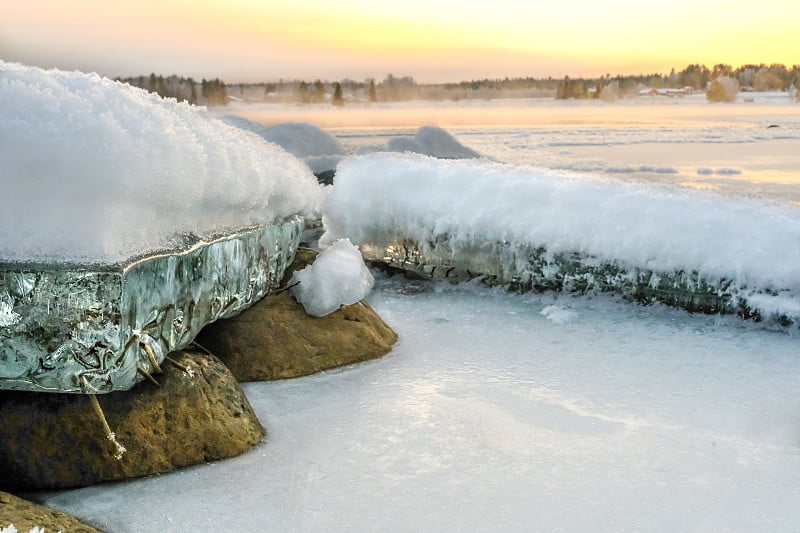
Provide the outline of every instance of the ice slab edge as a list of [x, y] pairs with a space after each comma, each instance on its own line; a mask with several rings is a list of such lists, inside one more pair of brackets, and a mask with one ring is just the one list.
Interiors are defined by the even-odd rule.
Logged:
[[304, 224], [301, 217], [293, 217], [285, 221], [243, 231], [208, 242], [200, 242], [181, 252], [152, 256], [121, 265], [105, 267], [0, 265], [0, 389], [97, 394], [129, 389], [144, 378], [140, 370], [151, 374], [169, 352], [186, 347], [205, 325], [218, 319], [234, 316], [262, 298], [280, 283], [284, 270], [293, 260]]
[[454, 249], [447, 235], [440, 235], [436, 239], [421, 244], [412, 239], [398, 238], [382, 243], [366, 243], [361, 245], [362, 254], [367, 261], [380, 263], [412, 273], [423, 278], [442, 279], [459, 282], [481, 277], [489, 285], [502, 285], [521, 292], [561, 291], [571, 293], [609, 292], [619, 294], [628, 299], [645, 304], [658, 302], [696, 312], [712, 314], [735, 314], [747, 319], [772, 320], [784, 326], [800, 325], [800, 299], [789, 289], [758, 287], [742, 287], [730, 280], [707, 278], [697, 271], [658, 272], [606, 261], [577, 253], [550, 253], [543, 247], [513, 245], [488, 241]]

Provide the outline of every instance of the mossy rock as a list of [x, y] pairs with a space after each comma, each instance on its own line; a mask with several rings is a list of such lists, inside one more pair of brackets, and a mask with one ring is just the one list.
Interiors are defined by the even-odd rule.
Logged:
[[[376, 358], [387, 354], [398, 336], [374, 311], [365, 301], [342, 307], [332, 314], [319, 318], [309, 316], [287, 291], [272, 294], [234, 318], [218, 321], [206, 327], [198, 337], [199, 344], [218, 356], [240, 381], [259, 381], [298, 377], [331, 368]], [[284, 277], [284, 286], [294, 272], [312, 263], [317, 254], [310, 250], [300, 248], [293, 264], [288, 268]]]
[[5, 492], [0, 492], [0, 529], [13, 525], [21, 533], [26, 533], [36, 527], [43, 529], [46, 533], [61, 531], [65, 533], [101, 533], [101, 531], [83, 523], [69, 514], [50, 509], [46, 507], [20, 498]]
[[227, 368], [215, 357], [193, 352], [175, 352], [170, 356], [181, 368], [165, 361], [162, 374], [157, 375], [160, 387], [146, 381], [128, 391], [96, 396], [117, 441], [127, 449], [118, 460], [118, 448], [107, 438], [101, 418], [94, 409], [90, 397], [82, 395], [0, 391], [0, 489], [53, 489], [88, 485], [105, 481], [126, 479], [169, 472], [181, 467], [222, 459], [240, 454], [262, 440], [265, 432], [238, 383]]

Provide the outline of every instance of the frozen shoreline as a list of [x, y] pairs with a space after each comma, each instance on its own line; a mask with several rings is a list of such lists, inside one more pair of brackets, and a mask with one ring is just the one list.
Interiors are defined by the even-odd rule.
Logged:
[[[246, 394], [270, 433], [266, 441], [244, 456], [157, 477], [40, 495], [46, 504], [65, 510], [112, 532], [209, 530], [304, 531], [531, 531], [612, 531], [629, 530], [794, 531], [800, 519], [795, 496], [800, 490], [800, 363], [797, 330], [776, 331], [732, 317], [700, 316], [658, 306], [633, 306], [605, 296], [574, 298], [532, 294], [523, 296], [468, 285], [424, 284], [382, 278], [368, 301], [401, 336], [394, 351], [382, 359], [301, 379], [245, 385]], [[533, 128], [465, 127], [450, 130], [468, 147], [511, 163], [555, 168], [571, 164], [574, 174], [603, 172], [612, 165], [671, 167], [686, 157], [686, 167], [717, 168], [742, 168], [742, 174], [693, 174], [694, 179], [730, 184], [725, 194], [786, 199], [799, 191], [800, 166], [773, 151], [789, 179], [764, 170], [765, 181], [752, 182], [748, 172], [758, 170], [765, 146], [787, 148], [800, 138], [756, 138], [751, 146], [739, 139], [800, 132], [800, 105], [703, 106], [704, 115], [685, 103], [662, 107], [630, 106], [635, 115], [604, 119], [605, 107], [592, 119], [581, 102], [549, 105]], [[365, 110], [355, 127], [334, 132], [346, 145], [373, 144], [405, 125], [364, 124]], [[292, 109], [274, 119], [311, 120], [324, 127], [343, 128], [341, 109]], [[677, 174], [650, 172], [618, 173], [619, 180], [686, 179], [681, 169]], [[720, 155], [700, 151], [697, 140], [720, 135]], [[787, 128], [757, 129], [781, 109]], [[468, 106], [456, 103], [432, 117], [458, 117]], [[494, 111], [493, 103], [462, 119], [467, 124]], [[660, 162], [656, 157], [667, 145], [682, 149]], [[313, 120], [305, 111], [320, 112], [339, 126]], [[400, 105], [386, 117], [413, 116]], [[594, 141], [622, 140], [614, 151]]]
[[[736, 320], [691, 315], [662, 307], [638, 307], [603, 297], [574, 299], [539, 295], [519, 296], [495, 290], [443, 284], [416, 284], [382, 279], [369, 302], [401, 335], [396, 349], [383, 359], [301, 379], [245, 385], [248, 397], [270, 432], [265, 442], [242, 457], [157, 477], [52, 494], [44, 502], [115, 532], [147, 530], [182, 531], [194, 528], [281, 531], [467, 531], [500, 529], [506, 531], [581, 531], [660, 530], [793, 531], [800, 518], [793, 496], [800, 489], [797, 416], [800, 363], [796, 355], [797, 337]], [[154, 501], [171, 501], [168, 512], [153, 512]]]

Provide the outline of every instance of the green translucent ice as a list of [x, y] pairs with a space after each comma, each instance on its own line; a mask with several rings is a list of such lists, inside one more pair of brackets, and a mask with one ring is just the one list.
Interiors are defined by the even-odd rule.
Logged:
[[153, 373], [168, 352], [187, 346], [205, 325], [218, 319], [234, 316], [263, 297], [279, 283], [285, 269], [293, 259], [303, 227], [302, 219], [294, 217], [286, 221], [246, 230], [208, 242], [197, 242], [179, 252], [150, 256], [119, 265], [92, 266], [59, 264], [0, 264], [0, 389], [24, 390], [44, 392], [101, 393], [129, 389], [144, 378], [142, 372]]

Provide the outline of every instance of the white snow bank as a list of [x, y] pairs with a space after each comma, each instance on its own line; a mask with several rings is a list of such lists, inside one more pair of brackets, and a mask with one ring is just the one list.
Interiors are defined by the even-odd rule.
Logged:
[[385, 148], [380, 146], [372, 145], [363, 147], [357, 151], [359, 155], [377, 152], [410, 152], [445, 159], [472, 159], [482, 157], [479, 153], [461, 144], [452, 134], [441, 128], [433, 126], [421, 126], [416, 132], [414, 136], [396, 136], [389, 139]]
[[175, 245], [182, 234], [211, 235], [317, 209], [322, 191], [308, 169], [294, 157], [257, 136], [208, 117], [205, 109], [168, 99], [92, 74], [40, 69], [0, 61], [0, 261], [41, 261], [116, 262]]
[[415, 155], [374, 154], [345, 160], [338, 169], [336, 185], [323, 204], [323, 220], [326, 231], [320, 244], [348, 236], [354, 243], [389, 244], [395, 237], [409, 237], [422, 245], [445, 233], [453, 250], [484, 242], [506, 242], [513, 246], [544, 246], [550, 253], [577, 252], [630, 267], [657, 271], [696, 270], [709, 282], [723, 278], [736, 282], [739, 287], [790, 289], [795, 295], [800, 289], [800, 209], [747, 199], [733, 199], [701, 192], [575, 176], [548, 170], [509, 166], [483, 161], [446, 161]]
[[303, 305], [306, 313], [312, 316], [321, 317], [336, 311], [342, 305], [351, 305], [365, 298], [373, 288], [374, 280], [366, 266], [358, 249], [348, 239], [341, 239], [323, 251], [311, 265], [293, 274], [290, 284], [299, 283], [290, 290], [297, 301]]
[[319, 173], [330, 170], [334, 170], [346, 152], [344, 148], [338, 140], [326, 131], [312, 124], [301, 122], [289, 122], [266, 126], [235, 115], [227, 115], [219, 118], [224, 122], [257, 133], [267, 140], [278, 145], [307, 164], [314, 173]]

